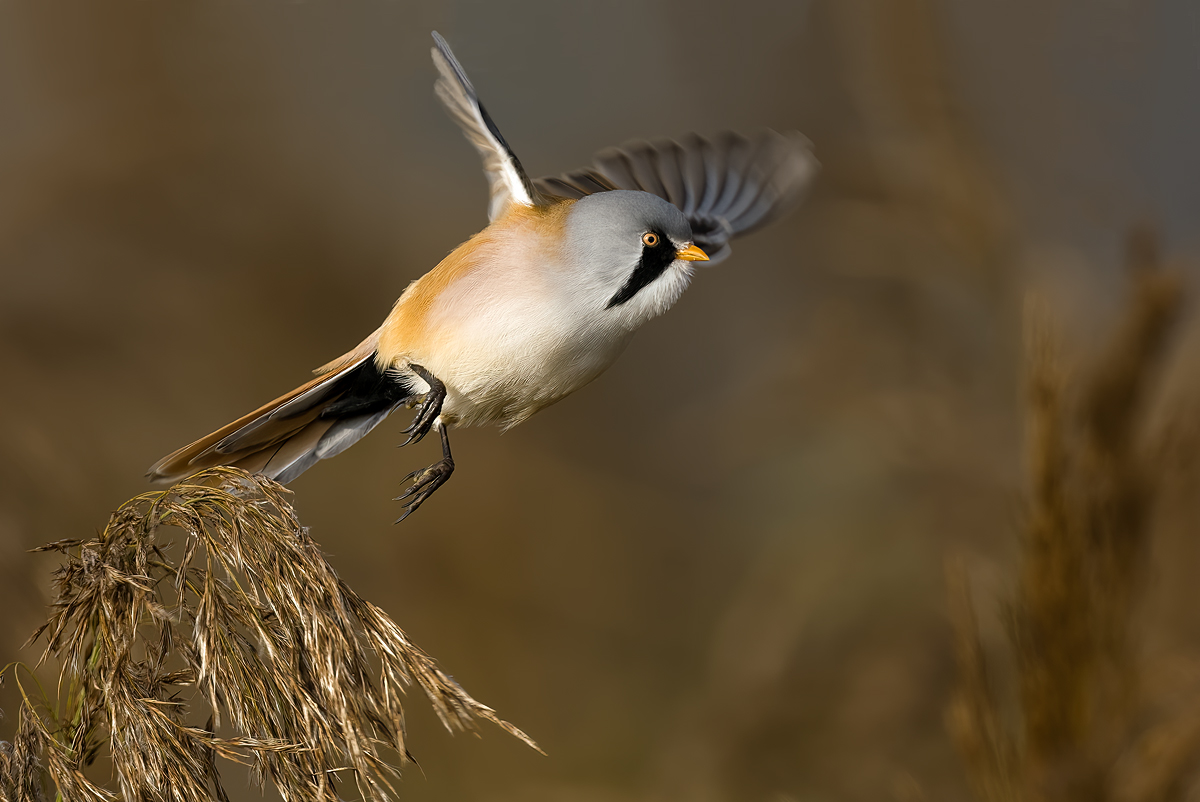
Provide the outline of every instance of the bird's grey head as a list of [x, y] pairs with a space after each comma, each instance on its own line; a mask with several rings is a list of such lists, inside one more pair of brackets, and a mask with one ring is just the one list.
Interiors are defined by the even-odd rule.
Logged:
[[567, 219], [565, 243], [571, 264], [587, 275], [577, 276], [586, 291], [586, 303], [634, 327], [666, 311], [687, 287], [692, 270], [691, 262], [708, 258], [693, 243], [693, 235], [688, 221], [679, 209], [662, 198], [645, 192], [618, 190], [585, 196], [576, 202]]

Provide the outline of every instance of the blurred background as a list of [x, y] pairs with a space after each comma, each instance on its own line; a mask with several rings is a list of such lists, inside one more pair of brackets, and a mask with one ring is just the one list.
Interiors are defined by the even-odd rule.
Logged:
[[[400, 417], [292, 484], [299, 513], [350, 585], [383, 608], [473, 694], [537, 739], [547, 758], [491, 728], [479, 738], [447, 735], [419, 696], [410, 697], [409, 741], [420, 766], [405, 771], [407, 800], [953, 800], [969, 787], [942, 720], [955, 673], [942, 569], [948, 555], [966, 560], [991, 638], [1019, 547], [1023, 465], [1021, 305], [1031, 290], [1047, 300], [1068, 341], [1084, 347], [1109, 324], [1125, 287], [1121, 241], [1133, 222], [1153, 223], [1169, 261], [1185, 270], [1200, 256], [1200, 6], [1185, 0], [905, 0], [530, 2], [47, 2], [0, 2], [0, 479], [0, 663], [37, 657], [19, 646], [44, 617], [55, 558], [25, 552], [47, 540], [92, 535], [122, 501], [147, 489], [142, 474], [154, 460], [291, 388], [374, 329], [404, 287], [487, 222], [479, 160], [433, 98], [430, 30], [448, 38], [504, 134], [534, 176], [586, 165], [594, 151], [630, 138], [767, 127], [805, 132], [823, 165], [805, 206], [770, 228], [735, 243], [732, 259], [699, 275], [676, 308], [644, 329], [616, 366], [592, 385], [506, 435], [485, 428], [455, 434], [456, 477], [404, 525], [393, 526], [400, 478], [437, 458], [434, 440], [398, 452]], [[1200, 613], [1189, 582], [1200, 556], [1185, 527], [1158, 547], [1152, 592], [1159, 605], [1146, 641], [1184, 666], [1196, 663]], [[1184, 387], [1196, 348], [1181, 348], [1168, 368]], [[225, 772], [236, 799], [253, 798], [234, 766]]]

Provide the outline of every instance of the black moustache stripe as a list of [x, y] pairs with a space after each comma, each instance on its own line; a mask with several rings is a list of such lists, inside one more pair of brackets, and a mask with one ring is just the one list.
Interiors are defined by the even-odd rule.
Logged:
[[659, 244], [653, 247], [645, 246], [638, 264], [624, 285], [608, 302], [606, 310], [621, 305], [633, 298], [639, 291], [650, 284], [661, 275], [676, 258], [676, 251], [668, 238], [659, 233]]

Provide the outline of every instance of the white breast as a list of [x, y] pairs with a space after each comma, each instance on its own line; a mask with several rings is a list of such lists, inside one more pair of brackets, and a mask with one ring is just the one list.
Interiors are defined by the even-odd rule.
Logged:
[[627, 344], [632, 334], [590, 296], [580, 292], [578, 278], [563, 261], [560, 253], [527, 236], [506, 242], [504, 237], [482, 249], [474, 265], [439, 293], [427, 312], [425, 324], [431, 336], [425, 353], [411, 355], [412, 361], [422, 365], [446, 384], [448, 393], [441, 417], [458, 425], [498, 424], [509, 428], [587, 384], [611, 365]]

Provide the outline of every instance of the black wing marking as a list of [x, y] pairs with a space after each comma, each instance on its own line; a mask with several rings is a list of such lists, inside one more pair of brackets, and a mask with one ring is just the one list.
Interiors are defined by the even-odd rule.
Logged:
[[220, 465], [233, 465], [287, 483], [319, 460], [334, 456], [356, 442], [412, 396], [413, 388], [405, 378], [377, 368], [372, 351], [342, 365], [248, 415], [162, 459], [151, 468], [148, 475], [155, 482], [175, 482], [202, 468]]
[[489, 220], [495, 220], [511, 202], [526, 205], [541, 205], [543, 201], [524, 169], [481, 103], [468, 77], [443, 38], [433, 31], [436, 46], [431, 52], [440, 75], [434, 87], [439, 98], [481, 156], [490, 187]]
[[534, 181], [534, 188], [546, 195], [575, 199], [598, 192], [619, 189], [641, 190], [660, 196], [681, 209], [691, 224], [695, 241], [716, 263], [730, 254], [729, 240], [766, 224], [795, 205], [818, 167], [808, 140], [795, 131], [785, 135], [767, 129], [751, 137], [725, 131], [710, 139], [692, 133], [678, 140], [632, 141], [597, 153], [592, 167]]

